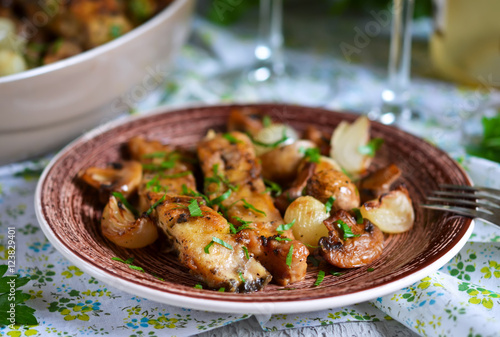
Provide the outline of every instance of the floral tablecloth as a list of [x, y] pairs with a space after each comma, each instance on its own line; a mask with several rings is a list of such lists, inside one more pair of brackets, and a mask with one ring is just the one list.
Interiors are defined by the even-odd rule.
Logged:
[[[125, 293], [98, 281], [69, 263], [47, 240], [40, 229], [34, 213], [33, 196], [40, 172], [50, 159], [50, 155], [40, 159], [0, 167], [0, 265], [9, 263], [9, 247], [15, 242], [15, 261], [14, 272], [31, 280], [19, 289], [28, 294], [25, 304], [33, 309], [38, 324], [30, 326], [2, 326], [0, 333], [7, 336], [70, 336], [93, 335], [128, 336], [187, 336], [249, 318], [250, 315], [210, 313], [164, 305]], [[438, 271], [406, 288], [369, 302], [312, 313], [280, 315], [256, 316], [263, 330], [269, 331], [353, 321], [373, 321], [396, 320], [422, 336], [500, 336], [500, 228], [477, 221], [472, 236], [460, 253]], [[483, 160], [464, 156], [460, 141], [463, 136], [462, 121], [467, 111], [465, 104], [473, 97], [482, 102], [495, 94], [478, 97], [477, 92], [460, 89], [450, 85], [422, 79], [414, 82], [412, 101], [428, 108], [423, 122], [411, 125], [409, 129], [450, 152], [465, 168], [476, 184], [500, 188], [500, 165]], [[202, 84], [215, 73], [222, 62], [198, 47], [190, 45], [184, 49], [176, 71], [167, 80], [167, 86], [160, 91], [165, 103], [174, 104], [190, 102], [242, 101], [255, 99], [252, 93], [235, 97], [227, 87], [224, 94], [207, 89]], [[339, 61], [318, 58], [310, 64], [332, 70], [331, 75], [338, 92], [322, 104], [328, 107], [362, 111], [365, 107], [362, 92], [379, 92], [383, 83], [380, 74], [369, 69]], [[204, 22], [197, 22], [198, 31], [203, 31], [203, 39], [209, 40], [216, 51], [218, 37], [233, 38]], [[316, 93], [324, 85], [319, 77], [303, 77], [304, 98], [289, 99], [298, 103], [309, 103], [308, 87]], [[289, 57], [297, 62], [312, 56], [290, 52]], [[240, 53], [247, 53], [246, 41], [241, 42]], [[5, 275], [13, 274], [9, 268]], [[437, 110], [444, 114], [433, 115]], [[142, 102], [142, 108], [149, 102]]]

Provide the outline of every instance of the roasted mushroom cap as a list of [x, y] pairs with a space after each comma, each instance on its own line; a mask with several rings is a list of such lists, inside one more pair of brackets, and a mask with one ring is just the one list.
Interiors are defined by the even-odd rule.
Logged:
[[353, 268], [362, 266], [371, 263], [381, 255], [384, 245], [384, 236], [381, 230], [365, 218], [362, 223], [358, 224], [353, 216], [348, 212], [344, 210], [339, 210], [324, 222], [329, 232], [329, 236], [319, 239], [319, 251], [323, 258], [332, 265], [341, 268]]
[[124, 197], [128, 197], [137, 190], [142, 178], [142, 165], [136, 161], [126, 161], [109, 164], [111, 165], [106, 168], [91, 167], [78, 173], [79, 177], [90, 185], [99, 190], [109, 192], [118, 192], [122, 193]]
[[332, 169], [329, 169], [317, 172], [309, 179], [306, 188], [306, 195], [312, 196], [325, 204], [332, 196], [334, 199], [332, 210], [340, 210], [338, 209], [350, 210], [359, 206], [359, 194], [356, 187], [349, 178], [342, 172]]
[[149, 245], [156, 241], [158, 237], [158, 231], [156, 226], [149, 216], [144, 214], [136, 219], [132, 211], [127, 208], [113, 196], [111, 196], [108, 203], [104, 209], [101, 221], [101, 231], [105, 237], [117, 245], [126, 248], [141, 248]]
[[373, 172], [367, 176], [362, 178], [359, 183], [359, 189], [361, 197], [361, 201], [364, 202], [377, 198], [383, 194], [389, 192], [392, 184], [401, 176], [401, 171], [395, 164], [391, 164], [378, 170]]

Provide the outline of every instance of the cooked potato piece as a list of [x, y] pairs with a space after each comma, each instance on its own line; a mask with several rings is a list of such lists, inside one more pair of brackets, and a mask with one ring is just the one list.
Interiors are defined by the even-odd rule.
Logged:
[[304, 156], [302, 149], [312, 148], [316, 145], [310, 141], [300, 140], [291, 144], [276, 148], [260, 156], [262, 167], [262, 171], [263, 177], [280, 184], [289, 184], [294, 180], [297, 175], [299, 166]]
[[[276, 148], [271, 145], [279, 143], [277, 146], [282, 146], [290, 144], [299, 139], [297, 132], [291, 127], [287, 125], [281, 124], [271, 124], [271, 125], [262, 129], [255, 135], [254, 140], [256, 143], [267, 144], [267, 146], [255, 144], [255, 151], [258, 157], [259, 156]], [[282, 141], [285, 135], [286, 140]]]
[[[292, 231], [296, 239], [310, 246], [317, 246], [320, 238], [328, 235], [328, 230], [322, 222], [329, 217], [325, 205], [316, 199], [310, 196], [303, 196], [295, 200], [287, 209], [284, 217], [285, 223], [291, 223], [294, 219], [296, 222], [292, 227]], [[309, 247], [311, 252], [314, 248]]]
[[363, 116], [351, 124], [343, 120], [337, 127], [332, 135], [330, 155], [346, 172], [354, 176], [358, 176], [366, 171], [370, 164], [372, 159], [370, 156], [360, 153], [359, 148], [367, 145], [370, 139], [370, 123], [367, 117]]
[[396, 189], [388, 193], [382, 195], [378, 200], [374, 200], [366, 203], [359, 209], [364, 218], [368, 219], [377, 226], [384, 232], [389, 233], [401, 233], [410, 230], [414, 223], [414, 210], [412, 205], [412, 201], [406, 188], [401, 186]]
[[330, 197], [335, 198], [332, 209], [332, 211], [339, 210], [339, 209], [350, 210], [359, 206], [360, 200], [358, 191], [356, 187], [349, 178], [342, 172], [332, 169], [327, 169], [315, 173], [308, 182], [306, 189], [306, 194], [314, 197], [323, 203], [326, 203]]

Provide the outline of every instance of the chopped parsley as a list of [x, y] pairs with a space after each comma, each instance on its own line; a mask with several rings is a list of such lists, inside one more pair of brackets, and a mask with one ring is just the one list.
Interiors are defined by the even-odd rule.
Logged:
[[227, 187], [233, 191], [237, 191], [239, 187], [239, 186], [231, 184], [228, 179], [221, 174], [219, 172], [219, 165], [218, 163], [213, 165], [212, 169], [213, 175], [212, 177], [206, 177], [205, 180], [205, 190], [209, 184], [213, 183], [217, 184], [218, 191], [220, 189], [221, 183], [224, 183]]
[[351, 228], [345, 222], [341, 220], [337, 220], [336, 222], [339, 229], [340, 228], [343, 232], [343, 239], [345, 240], [348, 238], [358, 237], [361, 235], [357, 234], [353, 234]]
[[372, 268], [369, 268], [368, 267], [367, 272], [372, 272], [376, 269]]
[[157, 206], [165, 201], [167, 195], [165, 192], [165, 194], [146, 211], [146, 215], [148, 215], [148, 217]]
[[238, 273], [240, 279], [244, 284], [246, 282], [241, 272], [239, 270]]
[[330, 274], [334, 276], [340, 276], [344, 274], [343, 272], [331, 271], [330, 270]]
[[148, 159], [153, 158], [165, 158], [167, 156], [167, 152], [163, 151], [158, 151], [154, 152], [148, 153], [142, 155], [142, 158]]
[[358, 152], [361, 154], [366, 155], [370, 157], [375, 157], [376, 151], [381, 147], [384, 142], [384, 139], [380, 138], [374, 138], [369, 141], [367, 145], [361, 146], [358, 147]]
[[131, 269], [143, 272], [145, 272], [143, 268], [138, 266], [133, 265], [134, 257], [131, 257], [126, 260], [124, 260], [118, 257], [111, 257], [112, 260], [121, 262], [127, 265]]
[[234, 234], [236, 234], [241, 231], [247, 229], [253, 229], [255, 228], [250, 228], [248, 224], [244, 224], [240, 226], [237, 228], [231, 223], [229, 223], [231, 233]]
[[292, 241], [292, 239], [284, 237], [285, 238], [279, 237], [281, 236], [277, 236], [275, 237], [274, 238], [274, 239], [280, 242], [285, 241]]
[[305, 149], [302, 147], [298, 149], [300, 153], [305, 155], [306, 160], [313, 163], [318, 163], [320, 162], [321, 154], [319, 148], [309, 148]]
[[218, 197], [210, 201], [210, 205], [219, 205], [231, 195], [232, 191], [230, 189]]
[[272, 120], [270, 116], [268, 115], [264, 115], [262, 119], [263, 126], [266, 128], [272, 125]]
[[278, 226], [276, 230], [280, 235], [284, 233], [284, 231], [291, 229], [294, 224], [295, 224], [296, 220], [295, 218], [291, 223], [286, 224], [282, 224]]
[[293, 251], [294, 247], [293, 244], [292, 244], [289, 249], [286, 259], [286, 263], [288, 267], [291, 267], [293, 256]]
[[199, 289], [203, 289], [202, 285], [200, 284], [196, 284], [194, 287], [194, 288]]
[[133, 207], [123, 195], [121, 192], [112, 192], [112, 194], [115, 198], [119, 200], [120, 203], [126, 207], [129, 211], [133, 213], [133, 215], [137, 218], [139, 217], [139, 213], [137, 209]]
[[243, 201], [244, 207], [245, 209], [249, 209], [257, 213], [264, 214], [262, 215], [266, 216], [266, 213], [263, 211], [256, 208], [245, 200], [246, 199], [241, 199], [242, 203]]
[[242, 247], [242, 248], [245, 254], [245, 257], [248, 259], [250, 259], [249, 253], [247, 247], [243, 246]]
[[169, 175], [162, 175], [162, 178], [171, 179], [179, 178], [182, 177], [187, 176], [192, 174], [192, 171], [188, 171], [190, 170], [186, 171], [185, 171]]
[[209, 204], [210, 206], [210, 202], [208, 197], [201, 193], [195, 191], [189, 188], [184, 184], [182, 186], [182, 192], [180, 192], [184, 195], [196, 197], [202, 197], [208, 206]]
[[203, 214], [200, 208], [196, 199], [193, 199], [190, 203], [188, 207], [189, 212], [192, 217], [199, 217], [203, 216]]
[[235, 137], [229, 133], [226, 133], [222, 135], [222, 137], [229, 141], [232, 145], [233, 144], [243, 143], [243, 142]]
[[352, 211], [354, 212], [356, 219], [356, 223], [359, 224], [363, 224], [363, 217], [359, 208], [353, 208]]
[[233, 218], [239, 222], [243, 225], [248, 225], [254, 222], [250, 221], [246, 221], [240, 218], [241, 217], [236, 217], [235, 216], [231, 217]]
[[280, 185], [265, 178], [263, 179], [266, 186], [265, 193], [270, 192], [277, 196], [281, 195], [282, 191], [282, 189]]
[[229, 244], [224, 241], [223, 240], [216, 237], [213, 237], [211, 242], [206, 246], [204, 248], [205, 253], [207, 254], [211, 253], [209, 251], [209, 249], [214, 243], [216, 243], [230, 250], [233, 250], [233, 247]]
[[317, 278], [313, 286], [319, 286], [322, 282], [325, 276], [325, 272], [322, 270], [321, 269], [318, 273]]
[[222, 288], [219, 288], [218, 292], [225, 292], [225, 288], [224, 287], [220, 287]]
[[330, 196], [327, 201], [325, 205], [327, 215], [328, 214], [329, 214], [331, 210], [336, 199], [332, 196]]

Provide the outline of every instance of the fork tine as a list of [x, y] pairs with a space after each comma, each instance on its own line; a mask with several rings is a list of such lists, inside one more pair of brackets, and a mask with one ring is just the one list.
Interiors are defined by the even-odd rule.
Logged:
[[435, 205], [421, 204], [420, 206], [423, 208], [440, 211], [444, 211], [453, 213], [468, 217], [476, 218], [480, 218], [490, 223], [495, 225], [500, 226], [500, 224], [495, 216], [488, 214], [484, 212], [460, 207], [443, 205]]
[[500, 198], [500, 190], [491, 188], [476, 186], [464, 186], [448, 184], [440, 184], [440, 187], [443, 188], [457, 190], [465, 191], [478, 192], [484, 192], [488, 193], [497, 198]]
[[481, 192], [477, 194], [473, 193], [468, 193], [445, 191], [433, 191], [432, 193], [438, 196], [449, 197], [455, 197], [469, 199], [477, 199], [486, 200], [495, 205], [499, 205], [500, 199], [490, 196], [482, 194]]
[[430, 201], [439, 202], [449, 203], [454, 205], [458, 205], [471, 206], [481, 208], [491, 213], [493, 213], [493, 211], [489, 209], [492, 207], [500, 208], [500, 206], [498, 205], [494, 205], [480, 201], [473, 201], [465, 200], [450, 198], [442, 198], [429, 196], [425, 198]]

